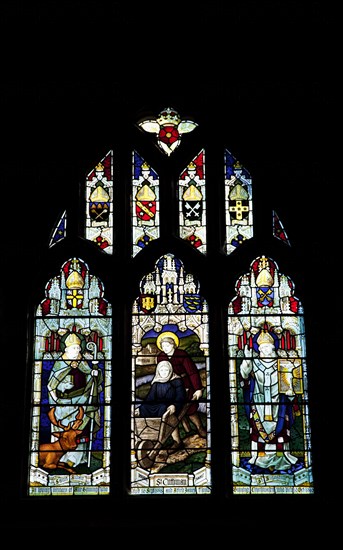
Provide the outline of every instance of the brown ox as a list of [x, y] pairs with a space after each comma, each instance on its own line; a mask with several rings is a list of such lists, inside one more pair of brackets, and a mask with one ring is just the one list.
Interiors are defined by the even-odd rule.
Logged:
[[67, 427], [61, 424], [61, 421], [57, 421], [55, 417], [55, 407], [53, 407], [49, 410], [48, 415], [51, 423], [64, 430], [51, 433], [58, 440], [50, 443], [40, 444], [39, 449], [39, 466], [51, 470], [58, 468], [63, 468], [74, 474], [74, 470], [65, 463], [60, 461], [61, 457], [68, 451], [77, 449], [77, 438], [83, 431], [78, 429], [82, 421], [84, 414], [84, 409], [80, 405], [79, 411], [74, 422], [69, 424]]

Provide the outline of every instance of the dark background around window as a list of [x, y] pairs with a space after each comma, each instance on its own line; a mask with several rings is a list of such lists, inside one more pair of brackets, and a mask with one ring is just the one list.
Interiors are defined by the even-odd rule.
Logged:
[[[334, 16], [326, 2], [194, 2], [138, 5], [126, 2], [4, 2], [1, 331], [3, 360], [1, 409], [3, 422], [1, 497], [3, 501], [2, 523], [5, 528], [74, 526], [76, 531], [99, 527], [99, 534], [121, 531], [151, 542], [159, 527], [177, 541], [182, 531], [200, 543], [206, 534], [238, 535], [246, 524], [259, 537], [267, 525], [282, 525], [281, 531], [291, 539], [297, 530], [305, 536], [316, 526], [331, 529], [332, 522], [326, 518], [331, 507], [331, 484], [337, 474], [331, 412], [334, 392], [329, 383], [335, 307], [327, 289], [333, 267], [329, 253], [334, 249], [335, 225], [325, 197], [332, 197], [329, 166], [334, 69], [331, 52], [335, 47], [331, 30]], [[249, 270], [250, 261], [265, 251], [295, 283], [295, 292], [305, 306], [315, 495], [271, 497], [230, 496], [230, 472], [225, 412], [225, 352], [217, 347], [218, 370], [213, 370], [212, 406], [214, 491], [212, 497], [130, 497], [126, 494], [129, 436], [125, 435], [125, 421], [118, 427], [118, 440], [113, 440], [113, 497], [34, 499], [25, 496], [31, 374], [32, 309], [43, 297], [45, 284], [70, 255], [79, 254], [104, 282], [107, 298], [115, 305], [123, 284], [129, 299], [138, 293], [138, 280], [169, 247], [201, 277], [201, 289], [214, 305], [232, 297], [236, 277]], [[222, 163], [224, 146], [249, 170], [253, 183], [255, 238], [229, 259], [219, 250], [224, 243], [223, 220], [217, 210], [217, 192], [208, 189], [210, 246], [207, 260], [192, 251], [188, 255], [183, 244], [168, 235], [165, 221], [163, 242], [130, 261], [127, 213], [130, 170], [123, 174], [132, 143], [165, 175], [169, 162], [175, 174], [204, 146], [209, 160], [208, 176], [218, 183], [218, 209], [224, 168], [212, 160]], [[81, 219], [69, 217], [67, 242], [59, 244], [60, 251], [47, 251], [52, 227], [65, 207], [77, 210], [85, 174], [112, 148], [120, 153], [119, 174], [125, 183], [119, 192], [125, 208], [118, 213], [118, 250], [113, 260], [78, 239]], [[135, 126], [139, 118], [157, 114], [167, 105], [199, 123], [199, 131], [184, 137], [179, 148], [169, 159], [156, 148], [153, 136], [140, 132]], [[292, 248], [271, 238], [272, 209], [275, 209], [286, 229]], [[120, 373], [116, 408], [128, 412], [129, 374]], [[129, 343], [128, 318], [115, 323], [116, 336], [124, 340], [117, 360], [125, 362], [125, 341]], [[212, 339], [226, 326], [219, 306], [211, 330]], [[166, 219], [173, 223], [172, 213], [161, 204]], [[216, 294], [217, 287], [224, 289], [223, 299]]]

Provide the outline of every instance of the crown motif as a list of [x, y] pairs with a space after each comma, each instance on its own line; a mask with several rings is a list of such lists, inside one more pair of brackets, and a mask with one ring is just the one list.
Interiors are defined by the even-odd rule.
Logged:
[[274, 340], [270, 333], [268, 331], [262, 330], [256, 341], [259, 346], [262, 344], [274, 344]]
[[258, 287], [271, 287], [273, 284], [273, 279], [269, 271], [265, 268], [260, 271], [260, 272], [256, 280], [256, 283]]
[[137, 200], [142, 201], [150, 201], [155, 200], [156, 197], [154, 193], [151, 188], [147, 185], [145, 185], [141, 187], [137, 193], [136, 198]]
[[98, 185], [91, 194], [89, 199], [93, 202], [107, 202], [109, 199], [109, 195], [107, 191], [100, 185]]
[[249, 199], [249, 195], [246, 189], [239, 183], [237, 183], [233, 188], [230, 193], [229, 196], [230, 200], [247, 200]]
[[72, 289], [81, 289], [83, 288], [85, 283], [81, 275], [76, 271], [72, 271], [70, 275], [68, 277], [66, 281], [66, 284], [67, 288]]
[[150, 168], [149, 164], [145, 161], [144, 161], [141, 166], [141, 169], [144, 170], [149, 170]]
[[176, 110], [172, 108], [168, 107], [168, 108], [163, 109], [158, 116], [156, 120], [161, 125], [168, 125], [166, 124], [178, 125], [181, 120], [180, 116]]
[[190, 185], [183, 195], [183, 199], [189, 201], [197, 201], [202, 199], [202, 195], [198, 188], [194, 185]]
[[104, 171], [104, 166], [100, 161], [95, 167], [95, 171]]
[[73, 345], [79, 345], [81, 344], [81, 340], [80, 339], [75, 333], [70, 333], [65, 340], [65, 343], [66, 347]]

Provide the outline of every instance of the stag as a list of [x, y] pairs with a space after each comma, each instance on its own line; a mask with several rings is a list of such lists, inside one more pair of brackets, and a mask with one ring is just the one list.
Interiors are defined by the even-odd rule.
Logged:
[[82, 406], [80, 406], [75, 421], [66, 426], [62, 425], [61, 420], [57, 421], [55, 417], [55, 407], [51, 408], [48, 413], [48, 416], [52, 424], [62, 429], [62, 431], [56, 431], [51, 434], [58, 440], [50, 443], [40, 444], [39, 449], [39, 466], [49, 470], [52, 470], [58, 468], [62, 468], [72, 473], [76, 472], [65, 463], [60, 461], [61, 457], [68, 451], [77, 449], [77, 438], [83, 431], [78, 429], [82, 421], [84, 414], [84, 410]]

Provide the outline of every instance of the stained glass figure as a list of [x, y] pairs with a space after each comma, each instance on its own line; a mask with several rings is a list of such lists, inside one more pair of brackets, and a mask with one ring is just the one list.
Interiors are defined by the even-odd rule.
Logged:
[[88, 266], [82, 259], [73, 257], [63, 264], [59, 274], [51, 279], [46, 286], [45, 297], [37, 307], [35, 321], [33, 387], [31, 413], [31, 434], [29, 481], [29, 494], [33, 496], [104, 495], [109, 494], [110, 478], [111, 386], [112, 314], [111, 306], [104, 297], [104, 288], [102, 282], [89, 272]]
[[206, 203], [205, 158], [205, 151], [201, 150], [199, 154], [190, 162], [185, 170], [181, 173], [178, 184], [179, 208], [179, 215], [180, 237], [188, 242], [195, 248], [201, 252], [206, 253]]
[[274, 209], [273, 212], [273, 236], [284, 242], [290, 246], [290, 242], [288, 238], [287, 234], [281, 221]]
[[134, 150], [132, 160], [132, 202], [132, 236], [133, 240], [132, 245], [132, 256], [135, 256], [153, 240], [159, 238], [160, 232], [160, 226], [159, 211], [160, 207], [159, 196], [159, 179], [157, 174], [153, 168]]
[[109, 151], [93, 169], [89, 173], [86, 178], [85, 193], [86, 208], [85, 215], [85, 236], [102, 250], [109, 254], [113, 254], [113, 151]]
[[279, 494], [284, 493], [305, 494], [313, 492], [313, 484], [311, 450], [311, 435], [309, 418], [305, 332], [302, 304], [294, 294], [294, 285], [289, 277], [281, 273], [275, 261], [261, 255], [251, 263], [249, 272], [241, 276], [236, 283], [236, 295], [231, 301], [228, 308], [228, 331], [231, 416], [231, 445], [233, 489], [235, 494]]
[[225, 203], [226, 225], [226, 253], [230, 254], [240, 246], [245, 241], [253, 237], [253, 213], [252, 190], [252, 180], [250, 174], [228, 150], [225, 150]]
[[51, 247], [62, 240], [66, 237], [67, 219], [67, 214], [65, 210], [59, 219], [52, 233], [51, 239], [50, 240], [49, 247]]
[[147, 119], [138, 123], [139, 127], [145, 131], [151, 133], [155, 133], [157, 137], [157, 142], [162, 151], [169, 156], [181, 144], [181, 136], [186, 133], [189, 133], [195, 129], [198, 125], [194, 122], [190, 120], [182, 120], [178, 112], [169, 106], [161, 111], [156, 119]]
[[211, 492], [210, 437], [211, 432], [210, 421], [209, 336], [207, 303], [200, 294], [199, 284], [192, 274], [185, 272], [182, 262], [171, 254], [165, 254], [156, 262], [154, 271], [148, 274], [141, 280], [139, 296], [134, 301], [132, 315], [132, 401], [131, 494], [207, 494]]

